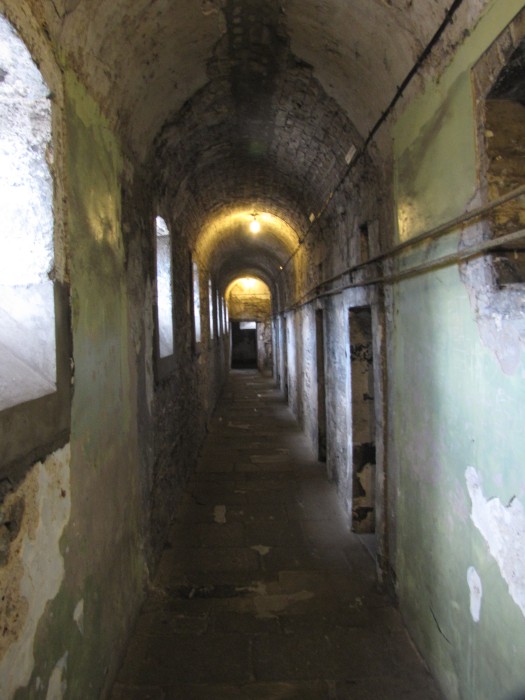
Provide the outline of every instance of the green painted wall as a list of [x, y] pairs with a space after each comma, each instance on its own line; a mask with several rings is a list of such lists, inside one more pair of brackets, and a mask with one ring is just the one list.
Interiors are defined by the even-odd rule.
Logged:
[[133, 348], [128, 342], [128, 304], [120, 211], [122, 162], [118, 145], [96, 106], [71, 74], [65, 74], [65, 106], [68, 225], [69, 237], [74, 370], [74, 388], [71, 425], [71, 513], [61, 541], [65, 572], [61, 589], [49, 606], [39, 625], [34, 646], [35, 666], [30, 687], [18, 692], [17, 697], [46, 697], [49, 679], [58, 661], [63, 660], [58, 677], [61, 697], [96, 699], [113, 676], [132, 621], [141, 599], [144, 570], [140, 508], [142, 503], [136, 428], [136, 372]]
[[137, 439], [136, 369], [132, 346], [129, 342], [128, 303], [121, 221], [122, 162], [118, 145], [95, 105], [73, 77], [69, 76], [66, 82], [66, 104], [72, 299], [75, 381], [71, 428], [72, 458], [72, 528], [64, 545], [78, 554], [79, 562], [72, 555], [66, 565], [69, 584], [84, 600], [84, 643], [76, 662], [89, 679], [89, 684], [73, 670], [69, 677], [85, 698], [85, 687], [93, 687], [93, 698], [104, 683], [104, 673], [112, 672], [116, 662], [115, 649], [121, 648], [142, 593], [144, 566], [141, 553], [143, 514]]
[[[496, 354], [483, 343], [469, 291], [456, 265], [399, 283], [394, 287], [390, 330], [392, 347], [390, 374], [390, 455], [398, 470], [397, 532], [396, 567], [400, 605], [416, 642], [449, 699], [514, 700], [525, 698], [525, 608], [516, 601], [525, 590], [525, 558], [523, 532], [510, 526], [521, 524], [525, 499], [523, 471], [525, 408], [525, 363], [504, 372]], [[437, 83], [432, 82], [404, 112], [393, 130], [399, 236], [403, 240], [463, 212], [478, 190], [471, 67], [524, 5], [521, 1], [492, 2]], [[472, 504], [465, 473], [471, 466], [480, 477], [480, 498], [490, 535], [471, 518]], [[400, 265], [457, 248], [459, 236], [455, 235], [407, 255]], [[479, 622], [471, 613], [467, 571], [474, 566], [483, 585]], [[494, 548], [500, 547], [500, 560], [512, 561], [515, 587], [511, 593]], [[490, 521], [489, 499], [494, 499], [509, 523]], [[495, 333], [499, 333], [498, 319], [493, 317]]]

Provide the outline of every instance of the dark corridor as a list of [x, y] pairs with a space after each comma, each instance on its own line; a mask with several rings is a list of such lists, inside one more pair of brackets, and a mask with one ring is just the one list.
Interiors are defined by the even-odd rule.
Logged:
[[136, 624], [110, 700], [354, 700], [438, 700], [442, 697], [411, 643], [398, 611], [378, 588], [374, 562], [359, 537], [351, 532], [334, 483], [327, 482], [324, 465], [316, 460], [309, 443], [273, 381], [256, 372], [231, 372], [219, 401], [195, 471], [187, 483], [185, 497], [167, 537], [159, 567]]
[[231, 361], [231, 365], [232, 369], [257, 369], [257, 331], [255, 322], [240, 322], [232, 321], [231, 326], [232, 330]]

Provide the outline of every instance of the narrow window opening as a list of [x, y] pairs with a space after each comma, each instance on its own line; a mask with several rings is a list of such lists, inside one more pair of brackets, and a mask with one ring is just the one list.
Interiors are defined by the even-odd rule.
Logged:
[[161, 358], [166, 357], [173, 354], [174, 347], [173, 332], [172, 256], [171, 238], [167, 223], [158, 215], [156, 221], [156, 263], [157, 285], [157, 310], [159, 338], [159, 353]]
[[216, 295], [215, 299], [216, 303], [217, 325], [217, 331], [219, 339], [223, 335], [223, 322], [222, 315], [221, 298], [218, 290], [216, 290]]
[[231, 349], [231, 343], [230, 328], [228, 312], [227, 303], [224, 297], [221, 297], [221, 305], [223, 322], [224, 334], [228, 336], [230, 340], [230, 351]]
[[199, 271], [197, 263], [194, 261], [192, 264], [193, 292], [193, 311], [194, 331], [195, 343], [201, 343], [201, 313], [200, 290]]
[[51, 137], [51, 108], [48, 88], [25, 45], [5, 18], [0, 15], [0, 210], [2, 214], [2, 230], [0, 234], [0, 410], [56, 392], [57, 383], [54, 287], [53, 283], [54, 249], [53, 184], [48, 162], [52, 158]]
[[213, 285], [211, 279], [209, 279], [208, 282], [209, 311], [209, 321], [210, 335], [210, 339], [213, 340], [215, 336], [215, 319], [214, 304]]

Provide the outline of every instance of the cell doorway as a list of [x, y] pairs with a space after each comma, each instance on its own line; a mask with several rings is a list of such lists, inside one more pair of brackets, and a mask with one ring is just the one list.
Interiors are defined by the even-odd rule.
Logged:
[[375, 516], [376, 444], [375, 435], [376, 431], [374, 389], [373, 344], [372, 319], [371, 308], [367, 306], [351, 309], [349, 315], [351, 369], [352, 468], [352, 530], [357, 533], [375, 533]]
[[316, 310], [316, 354], [317, 376], [317, 400], [318, 430], [318, 460], [322, 462], [326, 462], [327, 452], [327, 436], [326, 413], [325, 365], [324, 350], [324, 331], [323, 310]]

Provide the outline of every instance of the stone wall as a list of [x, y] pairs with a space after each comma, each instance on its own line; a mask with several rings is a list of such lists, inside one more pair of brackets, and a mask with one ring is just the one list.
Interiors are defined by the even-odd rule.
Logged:
[[[486, 192], [477, 158], [482, 152], [477, 135], [479, 114], [472, 107], [471, 69], [520, 8], [519, 2], [505, 8], [494, 2], [478, 27], [465, 41], [436, 84], [435, 65], [427, 73], [426, 90], [409, 96], [398, 116], [387, 123], [394, 136], [394, 164], [385, 163], [385, 175], [394, 167], [396, 226], [388, 216], [391, 194], [363, 163], [332, 202], [315, 235], [304, 243], [310, 263], [304, 268], [305, 290], [312, 289], [311, 301], [286, 312], [289, 402], [316, 447], [318, 425], [314, 319], [315, 308], [323, 308], [326, 352], [327, 472], [336, 481], [350, 517], [354, 492], [350, 351], [348, 313], [351, 308], [370, 306], [372, 311], [377, 472], [375, 481], [380, 575], [398, 598], [411, 632], [449, 699], [519, 697], [523, 690], [518, 659], [525, 641], [522, 592], [524, 576], [520, 546], [523, 517], [523, 487], [519, 480], [523, 414], [521, 369], [524, 354], [516, 349], [524, 332], [521, 294], [496, 289], [489, 259], [472, 261], [459, 268], [453, 265], [398, 281], [394, 277], [405, 268], [454, 251], [489, 235], [485, 221], [408, 251], [390, 264], [372, 269], [370, 275], [395, 275], [382, 294], [357, 288], [330, 295], [336, 282], [323, 286], [322, 281], [378, 252], [379, 247], [409, 238], [482, 202]], [[519, 17], [513, 28], [501, 35], [496, 53], [500, 72], [502, 54], [510, 55], [522, 36]], [[515, 204], [499, 213], [519, 226]], [[352, 280], [342, 276], [340, 283], [359, 281], [359, 271]], [[282, 368], [283, 350], [277, 368]]]
[[3, 643], [0, 649], [0, 696], [5, 697], [77, 697], [98, 699], [111, 683], [150, 574], [163, 546], [166, 530], [174, 516], [224, 378], [227, 351], [226, 336], [211, 342], [208, 321], [203, 317], [203, 341], [197, 353], [193, 347], [188, 306], [191, 296], [187, 242], [174, 233], [173, 261], [175, 320], [175, 346], [169, 372], [161, 366], [156, 343], [154, 285], [154, 202], [157, 198], [146, 171], [131, 165], [118, 138], [76, 76], [64, 68], [64, 106], [55, 117], [66, 159], [55, 171], [61, 182], [62, 207], [55, 208], [56, 227], [68, 232], [66, 251], [71, 313], [73, 388], [70, 441], [62, 448], [25, 465], [17, 481], [3, 488], [0, 512], [0, 584], [5, 592], [0, 607]]
[[[401, 608], [414, 638], [449, 698], [474, 700], [522, 696], [524, 678], [517, 660], [525, 647], [525, 619], [519, 590], [525, 583], [518, 522], [522, 522], [524, 491], [521, 477], [523, 405], [523, 351], [516, 348], [523, 333], [523, 308], [519, 294], [512, 295], [495, 287], [489, 258], [477, 258], [461, 266], [438, 267], [427, 274], [413, 276], [395, 285], [388, 310], [389, 362], [389, 438], [390, 490], [398, 494], [394, 508], [396, 522], [395, 564]], [[484, 201], [483, 154], [476, 141], [482, 95], [471, 98], [478, 61], [500, 35], [506, 41], [518, 29], [502, 31], [522, 7], [522, 2], [493, 3], [440, 76], [439, 87], [429, 78], [424, 91], [405, 108], [394, 129], [399, 234], [404, 239], [452, 218]], [[488, 235], [485, 218], [459, 229], [452, 229], [446, 237], [408, 252], [399, 263], [399, 269], [464, 247]], [[495, 51], [501, 58], [502, 45]]]
[[257, 350], [258, 360], [257, 364], [259, 371], [266, 375], [273, 373], [273, 352], [272, 329], [272, 325], [270, 319], [266, 321], [257, 323]]

